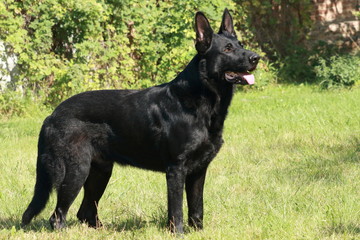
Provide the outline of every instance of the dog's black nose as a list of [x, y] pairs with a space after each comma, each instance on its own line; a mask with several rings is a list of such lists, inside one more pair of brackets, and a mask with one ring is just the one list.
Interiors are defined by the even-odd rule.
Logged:
[[254, 54], [249, 57], [249, 62], [252, 64], [257, 64], [260, 59], [260, 56], [258, 54]]

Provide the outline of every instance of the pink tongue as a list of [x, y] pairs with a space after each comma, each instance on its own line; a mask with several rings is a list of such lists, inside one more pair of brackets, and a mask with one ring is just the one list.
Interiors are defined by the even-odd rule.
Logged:
[[247, 81], [247, 82], [249, 85], [253, 85], [255, 83], [255, 79], [254, 75], [247, 73], [241, 73], [242, 78]]

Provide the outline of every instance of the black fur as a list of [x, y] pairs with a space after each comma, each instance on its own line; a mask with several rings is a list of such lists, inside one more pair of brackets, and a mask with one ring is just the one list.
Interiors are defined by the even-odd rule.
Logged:
[[[214, 34], [205, 16], [200, 12], [196, 13], [195, 21], [197, 54], [183, 71], [172, 82], [142, 90], [106, 90], [85, 92], [74, 96], [61, 103], [50, 116], [45, 119], [40, 133], [38, 146], [37, 175], [34, 197], [22, 217], [22, 226], [26, 225], [44, 208], [53, 187], [57, 190], [57, 204], [54, 212], [50, 219], [51, 226], [56, 229], [64, 227], [67, 211], [83, 186], [86, 194], [76, 217], [94, 228], [101, 225], [98, 217], [97, 206], [111, 175], [114, 162], [166, 173], [168, 197], [168, 224], [172, 231], [183, 232], [183, 192], [185, 187], [189, 211], [189, 225], [199, 229], [203, 228], [203, 189], [207, 167], [218, 152], [222, 144], [222, 129], [234, 88], [233, 82], [226, 79], [225, 72], [243, 72], [255, 69], [259, 56], [242, 48], [236, 37], [231, 16], [226, 8], [219, 34]], [[236, 79], [237, 83], [247, 83], [240, 79]]]

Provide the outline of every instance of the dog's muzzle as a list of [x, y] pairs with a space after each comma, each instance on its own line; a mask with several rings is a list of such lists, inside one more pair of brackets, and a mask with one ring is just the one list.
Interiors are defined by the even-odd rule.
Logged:
[[225, 72], [225, 79], [229, 82], [235, 84], [247, 85], [252, 85], [255, 83], [255, 79], [254, 75], [247, 72]]
[[258, 63], [260, 59], [260, 57], [259, 55], [254, 53], [250, 56], [249, 57], [249, 63], [250, 63], [252, 67], [247, 71], [243, 72], [235, 72], [229, 71], [225, 72], [225, 78], [228, 82], [236, 84], [249, 85], [253, 85], [255, 82], [255, 78], [253, 74], [249, 73], [249, 71], [251, 71], [255, 70]]

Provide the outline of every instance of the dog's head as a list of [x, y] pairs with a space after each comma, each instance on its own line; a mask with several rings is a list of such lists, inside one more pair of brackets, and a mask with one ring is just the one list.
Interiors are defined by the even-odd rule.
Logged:
[[242, 44], [238, 40], [234, 29], [232, 17], [227, 9], [225, 9], [223, 15], [221, 26], [218, 34], [214, 34], [208, 20], [202, 12], [197, 12], [195, 18], [196, 41], [196, 45], [195, 45], [199, 55], [206, 59], [208, 74], [210, 78], [224, 79], [231, 83], [237, 83], [245, 85], [248, 84], [254, 84], [255, 80], [253, 75], [249, 73], [254, 70], [258, 63], [260, 56], [254, 52], [244, 49]]

